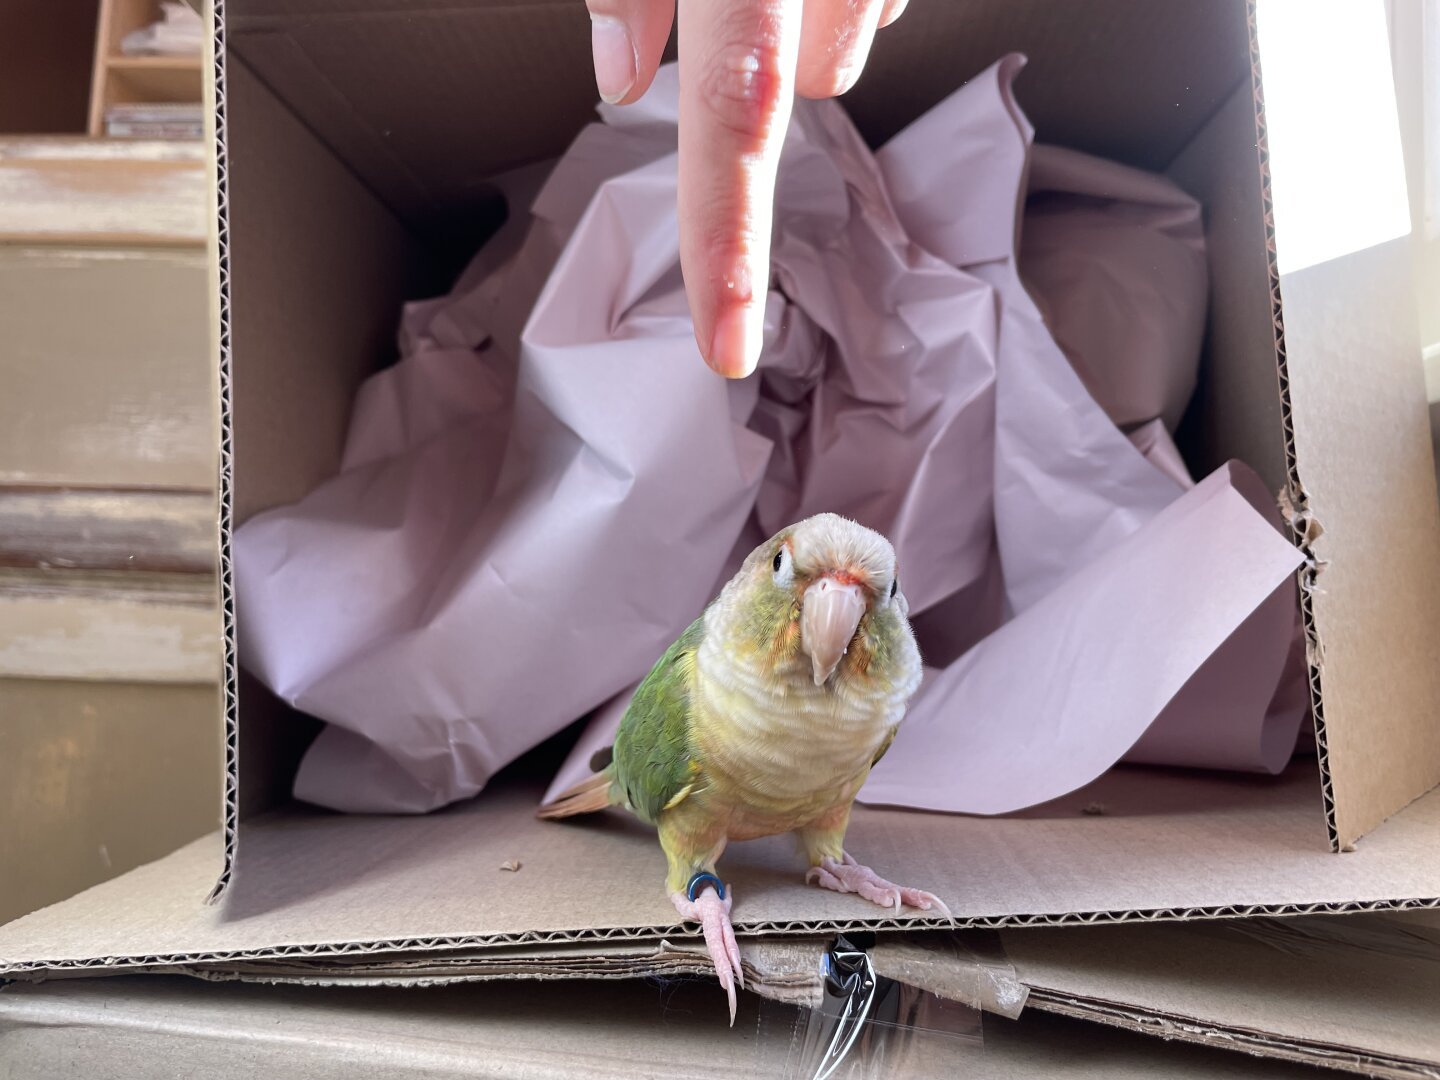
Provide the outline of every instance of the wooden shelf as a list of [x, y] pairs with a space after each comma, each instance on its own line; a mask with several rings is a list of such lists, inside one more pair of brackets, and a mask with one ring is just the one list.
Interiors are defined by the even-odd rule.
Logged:
[[206, 94], [202, 56], [143, 55], [131, 56], [119, 52], [121, 43], [127, 35], [156, 21], [162, 14], [159, 0], [100, 0], [87, 133], [93, 136], [106, 135], [105, 111], [115, 104], [167, 104], [202, 103]]
[[[113, 67], [109, 70], [105, 106], [122, 103], [176, 103], [200, 102], [203, 95], [202, 71], [198, 65], [190, 68], [145, 66], [141, 67]], [[104, 119], [102, 107], [100, 121], [103, 127]], [[103, 131], [91, 133], [101, 135]]]
[[200, 72], [203, 63], [202, 56], [136, 56], [114, 55], [106, 58], [103, 63], [110, 71], [168, 71], [173, 70]]

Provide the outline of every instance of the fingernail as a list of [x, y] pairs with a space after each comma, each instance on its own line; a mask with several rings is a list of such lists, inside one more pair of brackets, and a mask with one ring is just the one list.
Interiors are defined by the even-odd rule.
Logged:
[[728, 378], [743, 378], [753, 371], [758, 360], [763, 338], [763, 310], [757, 305], [733, 304], [722, 309], [718, 315], [711, 341], [711, 346], [707, 361], [714, 370]]
[[637, 77], [637, 64], [635, 48], [628, 30], [623, 22], [613, 17], [597, 15], [592, 17], [592, 49], [597, 88], [603, 100], [612, 104], [619, 102], [632, 89]]

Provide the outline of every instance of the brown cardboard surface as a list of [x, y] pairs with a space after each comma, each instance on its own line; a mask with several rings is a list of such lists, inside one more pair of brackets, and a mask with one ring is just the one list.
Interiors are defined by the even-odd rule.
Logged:
[[[469, 211], [487, 175], [558, 153], [593, 114], [595, 95], [589, 60], [589, 22], [583, 10], [567, 0], [457, 5], [441, 0], [396, 5], [388, 0], [228, 0], [226, 13], [232, 48], [404, 221], [428, 229], [443, 215]], [[902, 19], [878, 36], [862, 80], [845, 99], [863, 134], [876, 144], [1009, 50], [1026, 51], [1035, 70], [1063, 66], [1063, 78], [1025, 77], [1017, 90], [1030, 119], [1071, 146], [1161, 169], [1249, 71], [1243, 3], [1175, 0], [1161, 6], [1141, 0], [1088, 0], [1084, 10], [1085, 31], [1047, 0], [986, 0], [982, 3], [915, 0]]]
[[1195, 475], [1203, 475], [1237, 457], [1256, 470], [1273, 493], [1287, 484], [1286, 449], [1276, 366], [1276, 334], [1270, 303], [1270, 259], [1263, 230], [1255, 227], [1264, 217], [1260, 185], [1256, 185], [1255, 110], [1252, 87], [1247, 82], [1236, 89], [1167, 169], [1167, 174], [1205, 205], [1205, 239], [1208, 258], [1210, 302], [1207, 318], [1208, 346], [1205, 371], [1177, 437]]
[[1031, 61], [1016, 87], [1020, 103], [1043, 139], [1152, 170], [1164, 170], [1238, 84], [1248, 83], [1249, 69], [1245, 2], [1229, 0], [1175, 0], [1159, 5], [1141, 0], [1089, 0], [1083, 5], [1057, 5], [1047, 0], [986, 0], [982, 2], [912, 1], [904, 17], [878, 35], [863, 75], [845, 102], [865, 138], [876, 145], [1010, 49], [1025, 52]]
[[1349, 845], [1407, 803], [1440, 782], [1440, 674], [1435, 625], [1440, 606], [1440, 519], [1423, 372], [1418, 355], [1408, 238], [1286, 275], [1281, 281], [1298, 473], [1306, 506], [1320, 530], [1311, 547], [1320, 564], [1310, 596], [1316, 631], [1323, 709], [1319, 743], [1328, 758], [1335, 829], [1340, 845]]
[[[577, 1076], [694, 1078], [790, 1076], [794, 1012], [745, 994], [734, 1030], [727, 1027], [712, 986], [691, 982], [660, 988], [638, 983], [604, 987], [551, 984], [507, 987], [471, 986], [422, 991], [214, 986], [176, 978], [132, 978], [17, 985], [0, 992], [0, 1042], [7, 1050], [0, 1072], [8, 1080], [56, 1080], [77, 1075], [102, 1075], [119, 1080], [185, 1075], [349, 1080], [502, 1076], [534, 1080]], [[982, 1046], [947, 1040], [907, 1063], [906, 1076], [964, 1075], [989, 1080], [1148, 1080], [1153, 1077], [1275, 1080], [1332, 1075], [1284, 1062], [1268, 1062], [1206, 1047], [1172, 1045], [1110, 1028], [1031, 1011], [1014, 1021], [985, 1017]]]
[[[235, 720], [239, 689], [228, 545], [231, 523], [259, 509], [298, 498], [336, 469], [355, 387], [377, 362], [391, 354], [391, 334], [416, 258], [408, 233], [242, 63], [232, 63], [224, 47], [213, 52], [215, 94], [224, 107], [215, 114], [217, 204], [222, 216], [214, 242], [222, 298], [218, 317], [221, 474], [221, 605], [227, 616], [223, 680], [227, 691], [225, 837], [218, 890], [229, 877], [240, 798], [241, 757], [250, 784], [244, 803], [264, 806], [277, 789], [288, 789], [288, 766], [293, 768], [295, 721], [278, 716], [274, 703], [262, 690], [252, 697], [243, 739]], [[232, 349], [250, 357], [250, 366], [236, 372], [231, 362]], [[232, 137], [245, 148], [233, 164], [227, 146]], [[247, 224], [243, 231], [229, 228], [230, 214]]]
[[393, 358], [392, 336], [413, 254], [405, 231], [242, 64], [231, 63], [226, 77], [228, 139], [245, 150], [226, 159], [226, 190], [230, 214], [244, 228], [228, 230], [224, 251], [230, 282], [229, 345], [248, 362], [234, 373], [231, 400], [235, 443], [234, 514], [238, 521], [260, 508], [294, 500], [332, 474], [337, 466], [355, 387], [377, 362]]
[[[273, 985], [306, 985], [314, 987], [431, 987], [499, 981], [546, 982], [653, 980], [713, 976], [714, 966], [702, 941], [606, 942], [458, 950], [438, 954], [392, 953], [354, 957], [288, 958], [165, 966], [143, 969], [147, 975], [185, 975], [212, 982], [246, 982]], [[740, 946], [746, 989], [768, 1000], [817, 1008], [823, 999], [821, 964], [828, 939], [796, 937], [743, 940]], [[933, 989], [942, 996], [976, 1008], [976, 998], [948, 992], [943, 985]], [[94, 977], [92, 971], [70, 969], [46, 978], [79, 979]]]
[[[147, 974], [185, 973], [206, 980], [346, 986], [416, 986], [505, 979], [621, 979], [713, 974], [713, 963], [703, 942], [689, 937], [655, 942], [589, 942], [408, 952], [384, 952], [314, 957], [279, 957], [146, 968]], [[880, 936], [870, 953], [876, 974], [1012, 1020], [1022, 1013], [1028, 992], [1005, 957], [996, 932], [974, 930], [957, 933], [945, 931]], [[823, 957], [833, 938], [795, 936], [738, 939], [746, 989], [769, 999], [818, 1007], [823, 999]], [[54, 972], [46, 977], [77, 978], [92, 974], [90, 968]]]
[[1440, 919], [1429, 912], [1318, 917], [1278, 921], [1196, 923], [1145, 927], [1087, 927], [1058, 932], [1038, 930], [1003, 931], [1006, 954], [1031, 990], [1030, 1006], [1099, 1019], [1165, 1036], [1224, 1046], [1247, 1043], [1259, 1052], [1293, 1055], [1372, 1075], [1440, 1076]]
[[[1161, 1037], [1385, 1077], [1440, 1076], [1440, 1033], [1434, 1022], [1434, 1005], [1440, 985], [1440, 914], [1430, 911], [1112, 927], [945, 932], [880, 937], [872, 953], [877, 972], [1012, 1019], [1025, 1007], [1091, 1020]], [[501, 979], [552, 981], [569, 978], [616, 980], [710, 974], [709, 961], [700, 942], [607, 942], [318, 957], [286, 957], [147, 970], [181, 972], [209, 980], [335, 986], [428, 986]], [[747, 988], [769, 999], [814, 1007], [820, 997], [819, 959], [826, 939], [741, 939]], [[57, 973], [64, 978], [82, 977], [84, 970]]]
[[[235, 880], [220, 905], [199, 904], [209, 888], [217, 840], [209, 837], [124, 877], [0, 928], [0, 974], [23, 974], [70, 967], [126, 967], [294, 955], [313, 956], [550, 942], [687, 938], [663, 893], [663, 861], [651, 829], [617, 812], [579, 824], [543, 823], [532, 816], [541, 787], [503, 784], [465, 805], [422, 817], [348, 816], [292, 810], [246, 823]], [[1413, 804], [1360, 852], [1340, 857], [1330, 854], [1316, 807], [1313, 763], [1300, 761], [1281, 781], [1120, 768], [1071, 796], [1010, 818], [987, 819], [856, 808], [849, 847], [893, 879], [921, 881], [947, 901], [961, 924], [982, 926], [1254, 914], [1278, 910], [1351, 910], [1400, 898], [1417, 905], [1440, 905], [1440, 861], [1433, 857], [1433, 837], [1440, 826], [1440, 795]], [[807, 888], [788, 837], [734, 845], [720, 866], [736, 897], [734, 919], [741, 934], [814, 934], [832, 930], [949, 925], [913, 912], [898, 920], [857, 898]], [[1106, 806], [1103, 816], [1083, 813], [1095, 801]], [[523, 864], [518, 873], [500, 869], [511, 858]]]
[[[880, 937], [871, 953], [878, 973], [1013, 1020], [1027, 1006], [1173, 1039], [1386, 1077], [1440, 1076], [1440, 1034], [1433, 1020], [1440, 985], [1440, 916], [1431, 911], [1384, 914], [1214, 921], [1143, 927], [944, 932]], [[496, 979], [554, 980], [558, 978], [617, 979], [711, 973], [708, 958], [698, 942], [596, 943], [319, 958], [271, 959], [173, 969], [206, 979], [344, 986], [423, 986]], [[814, 1007], [820, 999], [819, 963], [825, 939], [771, 939], [741, 940], [747, 988], [765, 998]]]
[[[433, 986], [497, 980], [552, 981], [560, 979], [613, 980], [713, 975], [714, 965], [702, 941], [671, 941], [654, 942], [607, 942], [461, 950], [442, 954], [395, 953], [313, 959], [292, 958], [184, 965], [146, 969], [149, 974], [184, 974], [211, 981], [242, 981], [271, 984], [304, 984], [314, 986]], [[768, 999], [817, 1008], [822, 999], [821, 962], [827, 940], [803, 938], [742, 940], [740, 948], [746, 988]], [[974, 1005], [975, 1000], [935, 988], [942, 996]], [[87, 977], [83, 970], [57, 973], [60, 978]]]

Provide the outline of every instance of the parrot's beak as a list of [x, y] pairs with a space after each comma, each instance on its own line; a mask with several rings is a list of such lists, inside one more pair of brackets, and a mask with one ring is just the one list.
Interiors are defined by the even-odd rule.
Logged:
[[801, 646], [812, 661], [815, 685], [822, 685], [834, 671], [847, 650], [866, 608], [862, 587], [857, 584], [843, 582], [830, 575], [817, 580], [806, 589], [802, 603], [801, 630]]

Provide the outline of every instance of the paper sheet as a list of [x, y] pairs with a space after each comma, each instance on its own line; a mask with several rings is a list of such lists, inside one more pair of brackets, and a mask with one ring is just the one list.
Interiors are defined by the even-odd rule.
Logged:
[[[863, 799], [942, 810], [995, 813], [1051, 798], [1084, 784], [1126, 755], [1167, 764], [1275, 771], [1288, 755], [1305, 708], [1294, 692], [1296, 609], [1289, 577], [1299, 563], [1254, 475], [1236, 463], [1193, 487], [1166, 430], [1193, 387], [1206, 299], [1198, 205], [1163, 180], [1065, 151], [1037, 150], [1009, 87], [1024, 60], [1008, 56], [872, 155], [835, 102], [798, 102], [780, 170], [765, 353], [757, 378], [725, 383], [697, 361], [680, 274], [674, 219], [676, 74], [667, 66], [638, 106], [603, 109], [536, 190], [537, 171], [506, 179], [515, 215], [447, 297], [409, 306], [401, 325], [402, 361], [371, 379], [358, 398], [342, 473], [297, 505], [257, 515], [235, 537], [242, 660], [287, 701], [330, 722], [302, 761], [296, 796], [341, 810], [421, 812], [476, 793], [497, 769], [580, 716], [601, 708], [554, 786], [578, 779], [620, 719], [630, 690], [762, 536], [820, 509], [849, 514], [892, 538], [931, 675]], [[1040, 238], [1015, 247], [1034, 218]], [[1051, 323], [1020, 283], [1023, 270]]]

